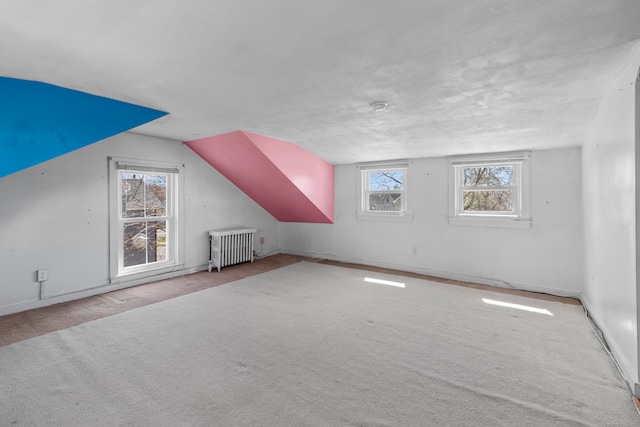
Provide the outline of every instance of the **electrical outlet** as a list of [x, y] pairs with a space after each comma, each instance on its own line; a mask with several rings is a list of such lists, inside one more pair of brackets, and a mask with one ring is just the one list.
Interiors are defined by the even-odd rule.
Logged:
[[37, 281], [39, 282], [43, 282], [47, 280], [48, 280], [48, 270], [46, 269], [39, 269], [41, 270], [37, 270]]
[[265, 238], [264, 236], [260, 236], [259, 241], [260, 245], [263, 245], [265, 242]]
[[418, 246], [416, 245], [414, 245], [412, 249], [413, 254], [416, 255], [418, 254]]

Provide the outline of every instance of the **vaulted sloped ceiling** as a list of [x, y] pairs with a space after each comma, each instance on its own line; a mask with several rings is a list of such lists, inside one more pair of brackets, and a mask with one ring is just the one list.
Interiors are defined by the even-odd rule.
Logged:
[[160, 111], [39, 82], [0, 77], [0, 168], [0, 178], [104, 139], [153, 120], [166, 114]]
[[[240, 129], [292, 142], [334, 165], [369, 161], [503, 151], [548, 149], [580, 146], [586, 138], [590, 122], [608, 87], [622, 70], [635, 45], [640, 42], [640, 0], [334, 0], [312, 1], [288, 0], [60, 0], [3, 0], [0, 16], [0, 75], [44, 82], [166, 111], [171, 114], [134, 129], [136, 133], [171, 139], [177, 143]], [[389, 102], [388, 111], [374, 112], [369, 103], [380, 100]]]
[[277, 219], [284, 222], [333, 223], [334, 217], [334, 183], [333, 166], [290, 142], [242, 131], [237, 131], [231, 133], [185, 142], [190, 148], [232, 182]]

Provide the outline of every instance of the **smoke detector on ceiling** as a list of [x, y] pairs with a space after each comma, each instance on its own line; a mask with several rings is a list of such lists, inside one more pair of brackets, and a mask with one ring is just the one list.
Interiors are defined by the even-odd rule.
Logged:
[[370, 104], [370, 105], [374, 111], [378, 112], [385, 111], [387, 110], [389, 105], [388, 102], [384, 101], [375, 101]]

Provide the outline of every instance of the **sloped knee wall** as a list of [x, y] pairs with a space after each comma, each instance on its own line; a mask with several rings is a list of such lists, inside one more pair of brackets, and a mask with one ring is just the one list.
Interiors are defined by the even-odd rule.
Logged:
[[334, 223], [334, 173], [332, 165], [290, 142], [242, 131], [230, 133], [186, 142], [185, 144], [260, 205], [278, 220], [282, 222]]
[[30, 167], [149, 122], [167, 114], [164, 112], [86, 93], [41, 82], [0, 77], [0, 92], [2, 96], [0, 100], [0, 178]]

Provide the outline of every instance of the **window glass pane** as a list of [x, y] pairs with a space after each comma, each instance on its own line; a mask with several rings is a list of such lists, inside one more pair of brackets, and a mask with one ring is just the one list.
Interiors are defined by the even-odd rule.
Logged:
[[463, 210], [466, 212], [513, 212], [513, 197], [512, 190], [494, 190], [492, 191], [463, 191]]
[[390, 170], [388, 171], [373, 171], [368, 173], [368, 188], [370, 191], [381, 190], [403, 190], [404, 175], [404, 171], [400, 170]]
[[401, 198], [401, 193], [374, 193], [369, 195], [369, 211], [394, 211], [396, 212], [401, 211], [402, 207]]
[[167, 261], [167, 221], [156, 221], [148, 223], [148, 228], [150, 231], [150, 236], [148, 242], [148, 250], [153, 253], [153, 261], [150, 258], [149, 262], [157, 261]]
[[123, 225], [123, 266], [127, 267], [167, 260], [167, 247], [166, 234], [167, 226], [166, 221], [146, 221], [144, 222], [127, 223]]
[[513, 186], [513, 165], [502, 165], [498, 166], [472, 167], [464, 167], [464, 181], [463, 186], [468, 187], [494, 187], [498, 186], [503, 187]]
[[123, 255], [124, 267], [146, 264], [147, 260], [147, 237], [146, 222], [136, 222], [136, 223], [123, 224], [123, 232], [124, 236], [123, 243]]
[[144, 181], [145, 185], [146, 215], [150, 217], [155, 216], [166, 216], [166, 205], [167, 175], [145, 175]]
[[127, 274], [139, 274], [144, 275], [153, 270], [164, 271], [169, 267], [178, 264], [182, 258], [181, 250], [174, 239], [178, 239], [183, 226], [178, 216], [182, 208], [177, 202], [181, 202], [180, 194], [176, 190], [180, 180], [181, 167], [172, 168], [147, 164], [140, 165], [140, 170], [133, 164], [125, 164], [113, 158], [109, 169], [114, 172], [110, 179], [110, 197], [118, 201], [111, 214], [110, 229], [110, 246], [111, 250], [110, 277], [114, 278]]
[[124, 218], [143, 217], [145, 213], [144, 192], [145, 194], [143, 176], [130, 173], [122, 173], [122, 217]]

